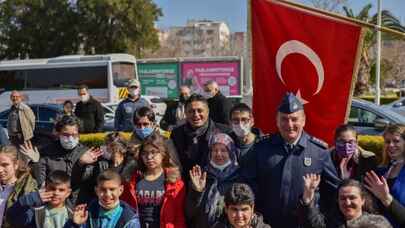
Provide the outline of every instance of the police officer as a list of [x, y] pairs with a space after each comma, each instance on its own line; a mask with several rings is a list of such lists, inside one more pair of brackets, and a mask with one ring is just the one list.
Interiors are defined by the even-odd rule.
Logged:
[[129, 80], [127, 85], [128, 93], [128, 97], [120, 102], [115, 112], [114, 127], [116, 131], [124, 131], [129, 132], [133, 131], [133, 121], [132, 123], [134, 113], [140, 108], [145, 107], [150, 107], [149, 102], [145, 98], [141, 97], [141, 90], [140, 86], [141, 86], [139, 81], [135, 79]]
[[273, 227], [293, 228], [300, 227], [300, 223], [297, 210], [303, 191], [303, 176], [308, 173], [317, 173], [321, 175], [322, 181], [320, 188], [322, 197], [329, 197], [331, 200], [335, 191], [340, 181], [335, 168], [327, 151], [326, 144], [318, 139], [307, 134], [303, 129], [305, 125], [305, 115], [303, 105], [298, 98], [291, 93], [287, 93], [284, 97], [280, 106], [279, 106], [276, 120], [279, 133], [264, 137], [254, 146], [254, 153], [257, 158], [246, 167], [245, 173], [248, 182], [251, 184], [257, 195], [257, 209], [264, 215], [265, 221]]

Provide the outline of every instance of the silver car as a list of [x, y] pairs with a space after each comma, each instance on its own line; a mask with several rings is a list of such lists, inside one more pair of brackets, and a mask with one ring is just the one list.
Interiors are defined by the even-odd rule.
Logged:
[[405, 116], [405, 97], [403, 97], [395, 101], [385, 105], [382, 107], [388, 108], [397, 113], [402, 114], [400, 115]]
[[405, 124], [405, 117], [395, 112], [388, 108], [383, 106], [379, 106], [373, 103], [364, 100], [358, 99], [353, 99], [352, 101], [349, 119], [349, 124], [353, 125], [356, 129], [359, 134], [364, 135], [381, 135], [385, 127], [390, 124]]

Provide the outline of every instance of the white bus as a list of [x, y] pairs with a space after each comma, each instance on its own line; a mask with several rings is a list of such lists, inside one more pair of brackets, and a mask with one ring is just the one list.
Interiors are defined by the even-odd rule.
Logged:
[[134, 56], [126, 54], [108, 54], [104, 55], [79, 55], [63, 56], [46, 59], [36, 59], [0, 61], [0, 111], [7, 109], [10, 105], [9, 98], [12, 90], [22, 90], [25, 97], [25, 102], [31, 104], [56, 103], [62, 103], [66, 100], [78, 101], [77, 89], [80, 84], [86, 84], [89, 88], [92, 95], [101, 102], [117, 102], [126, 95], [126, 84], [130, 79], [137, 78], [136, 60]]

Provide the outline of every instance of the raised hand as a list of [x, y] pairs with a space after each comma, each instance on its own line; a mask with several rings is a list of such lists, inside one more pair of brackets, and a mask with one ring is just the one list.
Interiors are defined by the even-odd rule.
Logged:
[[319, 174], [314, 174], [310, 173], [312, 174], [305, 174], [307, 175], [303, 176], [304, 182], [304, 187], [303, 200], [305, 204], [309, 204], [313, 199], [315, 194], [315, 190], [318, 188], [321, 179]]
[[88, 212], [86, 208], [88, 206], [85, 204], [80, 204], [75, 207], [73, 213], [73, 222], [78, 225], [85, 224], [88, 218]]
[[98, 159], [103, 153], [103, 151], [99, 148], [92, 147], [84, 153], [80, 158], [80, 161], [79, 159], [80, 164], [85, 165], [91, 164], [95, 163]]
[[196, 165], [189, 171], [193, 189], [199, 192], [203, 192], [205, 188], [206, 184], [206, 172], [202, 172], [200, 166]]
[[24, 144], [20, 145], [20, 149], [19, 151], [24, 154], [28, 156], [33, 162], [38, 162], [40, 156], [39, 153], [38, 149], [32, 145], [31, 141], [25, 141]]
[[342, 158], [340, 164], [339, 163], [341, 177], [342, 179], [346, 179], [350, 178], [350, 171], [348, 169], [348, 164], [350, 160], [350, 158]]
[[383, 176], [379, 177], [377, 175], [374, 171], [371, 171], [366, 173], [366, 175], [364, 179], [366, 184], [365, 187], [382, 202], [384, 206], [388, 207], [391, 203], [393, 199], [391, 193], [390, 195], [389, 187], [386, 180]]
[[51, 200], [53, 196], [53, 192], [49, 191], [46, 191], [46, 189], [40, 189], [39, 192], [40, 198], [42, 202], [42, 203], [46, 203], [50, 201], [51, 201]]

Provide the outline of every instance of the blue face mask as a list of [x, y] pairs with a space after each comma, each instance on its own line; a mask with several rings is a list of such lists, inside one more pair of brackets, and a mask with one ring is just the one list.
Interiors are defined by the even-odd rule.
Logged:
[[153, 133], [154, 129], [150, 127], [145, 127], [147, 128], [135, 128], [135, 131], [136, 135], [142, 139], [144, 139], [151, 135]]

